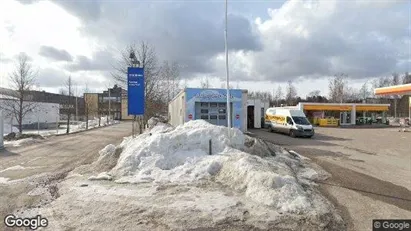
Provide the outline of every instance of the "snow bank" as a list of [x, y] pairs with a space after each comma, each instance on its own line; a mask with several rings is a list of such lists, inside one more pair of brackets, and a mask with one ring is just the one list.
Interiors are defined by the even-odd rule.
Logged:
[[40, 140], [36, 139], [30, 138], [26, 138], [24, 139], [9, 141], [4, 141], [4, 144], [7, 148], [7, 146], [18, 147], [24, 145], [32, 144], [37, 142]]
[[[128, 137], [116, 148], [123, 149], [114, 168], [109, 173], [104, 172], [92, 179], [113, 179], [118, 183], [135, 183], [152, 182], [156, 184], [178, 184], [199, 183], [203, 181], [212, 180], [242, 193], [247, 198], [259, 204], [273, 207], [282, 212], [300, 212], [313, 209], [308, 195], [298, 178], [301, 174], [307, 180], [316, 173], [306, 169], [299, 174], [300, 169], [305, 169], [296, 157], [282, 149], [266, 143], [258, 139], [246, 136], [239, 130], [235, 128], [229, 129], [225, 127], [212, 125], [202, 120], [194, 120], [175, 128], [168, 124], [150, 121], [148, 130], [135, 138]], [[104, 156], [112, 156], [115, 151], [115, 145], [108, 145], [100, 154], [99, 160], [104, 159]], [[209, 139], [212, 139], [212, 155], [209, 155]], [[227, 135], [229, 130], [231, 138]]]

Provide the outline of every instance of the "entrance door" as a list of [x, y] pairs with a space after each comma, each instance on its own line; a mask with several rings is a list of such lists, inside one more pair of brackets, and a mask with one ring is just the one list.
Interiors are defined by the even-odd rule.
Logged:
[[340, 125], [350, 125], [351, 123], [350, 112], [340, 112]]

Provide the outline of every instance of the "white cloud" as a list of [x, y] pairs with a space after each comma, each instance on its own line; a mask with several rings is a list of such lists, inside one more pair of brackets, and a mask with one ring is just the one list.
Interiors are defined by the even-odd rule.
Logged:
[[[277, 84], [293, 79], [300, 94], [304, 96], [312, 90], [319, 89], [326, 95], [328, 82], [324, 77], [340, 72], [346, 73], [356, 80], [398, 72], [410, 71], [410, 2], [405, 0], [382, 1], [364, 0], [341, 1], [335, 0], [290, 0], [279, 6], [279, 2], [271, 3], [256, 3], [248, 5], [247, 9], [237, 10], [242, 3], [233, 1], [230, 5], [233, 13], [229, 30], [229, 47], [233, 48], [230, 53], [230, 76], [233, 82], [240, 81], [240, 86], [256, 90], [276, 88]], [[179, 59], [186, 67], [181, 71], [195, 77], [215, 76], [219, 79], [225, 79], [224, 41], [222, 24], [223, 14], [223, 5], [214, 2], [209, 4], [179, 1], [177, 4], [160, 1], [146, 2], [86, 1], [79, 5], [75, 2], [61, 1], [57, 4], [49, 1], [40, 1], [25, 5], [14, 1], [0, 1], [0, 22], [1, 60], [8, 60], [21, 52], [25, 52], [33, 58], [33, 64], [44, 71], [42, 78], [54, 71], [65, 77], [70, 74], [66, 69], [72, 70], [73, 77], [84, 82], [87, 78], [97, 88], [102, 87], [109, 78], [107, 67], [112, 60], [112, 51], [122, 49], [130, 42], [145, 39], [155, 46], [160, 59]], [[39, 50], [43, 45], [67, 51], [74, 58], [72, 63], [56, 63], [38, 55]], [[12, 66], [10, 62], [1, 62], [0, 75], [3, 81]], [[201, 82], [197, 79], [189, 82], [197, 86]], [[47, 86], [57, 85], [59, 81], [53, 80]], [[251, 11], [254, 6], [259, 11]]]

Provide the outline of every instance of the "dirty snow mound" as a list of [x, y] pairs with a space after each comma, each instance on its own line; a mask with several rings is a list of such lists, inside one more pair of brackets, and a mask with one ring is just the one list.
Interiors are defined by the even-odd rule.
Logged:
[[202, 120], [195, 120], [179, 126], [172, 130], [170, 125], [161, 124], [151, 129], [150, 132], [139, 136], [134, 139], [125, 139], [120, 146], [124, 148], [120, 156], [119, 161], [112, 171], [113, 175], [119, 177], [132, 175], [147, 178], [155, 179], [157, 175], [160, 179], [162, 174], [180, 175], [186, 171], [194, 170], [191, 168], [201, 159], [208, 156], [209, 150], [209, 141], [211, 138], [212, 144], [212, 154], [216, 155], [221, 153], [230, 147], [240, 149], [244, 146], [244, 136], [240, 130], [236, 129], [231, 129], [231, 139], [228, 138], [227, 132], [228, 128], [219, 126], [212, 125]]
[[[113, 179], [118, 183], [134, 183], [153, 182], [157, 184], [171, 183], [175, 184], [186, 183], [195, 183], [201, 180], [213, 180], [238, 192], [243, 193], [245, 197], [259, 204], [269, 206], [283, 212], [294, 212], [298, 213], [307, 211], [313, 206], [308, 194], [302, 184], [311, 178], [317, 178], [316, 172], [304, 168], [298, 157], [289, 153], [284, 149], [262, 140], [246, 136], [237, 128], [229, 129], [225, 127], [212, 125], [203, 120], [194, 120], [175, 128], [170, 125], [157, 121], [155, 126], [141, 135], [134, 138], [126, 137], [119, 147], [122, 151], [115, 167], [109, 173], [103, 172], [99, 176], [90, 179]], [[112, 155], [115, 151], [115, 145], [109, 145], [100, 153], [109, 153], [99, 156]], [[212, 155], [209, 155], [209, 142], [210, 138], [212, 142]], [[229, 130], [231, 138], [227, 135]], [[300, 175], [303, 181], [299, 181]]]

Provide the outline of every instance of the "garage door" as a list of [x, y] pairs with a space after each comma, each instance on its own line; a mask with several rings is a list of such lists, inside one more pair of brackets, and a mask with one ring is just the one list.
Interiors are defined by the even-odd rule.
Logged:
[[197, 102], [195, 106], [196, 111], [195, 115], [195, 119], [202, 119], [207, 121], [215, 125], [227, 126], [227, 116], [226, 103], [208, 102]]

